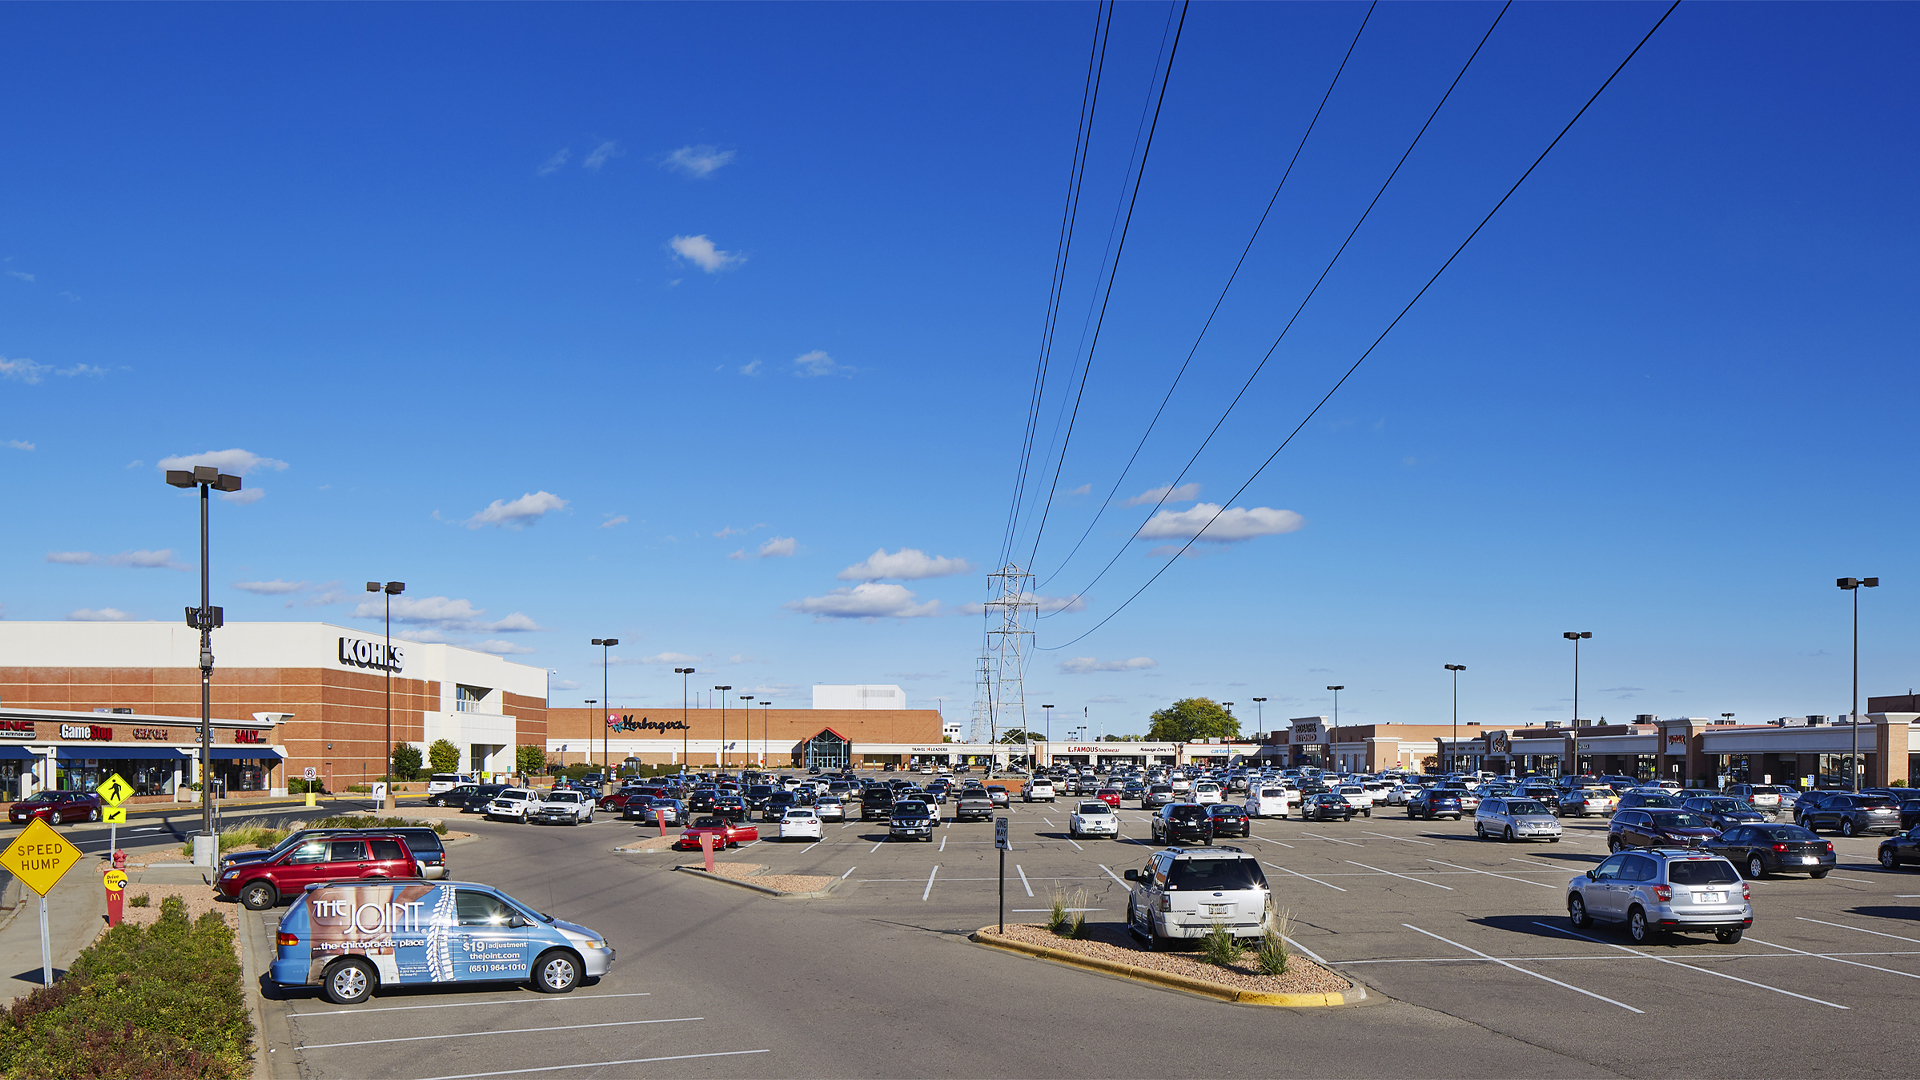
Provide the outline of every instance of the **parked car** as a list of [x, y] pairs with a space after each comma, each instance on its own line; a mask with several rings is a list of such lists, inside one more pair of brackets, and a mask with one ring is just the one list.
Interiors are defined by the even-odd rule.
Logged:
[[220, 866], [222, 870], [235, 865], [258, 863], [278, 857], [312, 839], [343, 835], [355, 835], [359, 830], [352, 828], [327, 828], [323, 829], [301, 829], [290, 834], [272, 848], [251, 851], [224, 853], [220, 856]]
[[270, 860], [229, 866], [215, 879], [215, 888], [221, 896], [237, 900], [250, 910], [266, 910], [291, 897], [298, 897], [307, 885], [346, 880], [420, 878], [419, 867], [402, 838], [389, 831], [312, 838]]
[[988, 785], [986, 789], [991, 803], [994, 807], [1009, 807], [1009, 797], [1006, 788], [1001, 785]]
[[736, 847], [743, 842], [757, 842], [759, 838], [758, 828], [753, 825], [736, 822], [716, 815], [697, 817], [673, 845], [676, 850], [699, 850], [701, 835], [712, 835], [714, 850], [721, 850], [728, 847]]
[[13, 823], [24, 823], [36, 818], [46, 820], [49, 824], [58, 825], [68, 821], [96, 821], [100, 819], [103, 802], [97, 793], [47, 789], [12, 804], [8, 819]]
[[968, 821], [984, 821], [993, 819], [994, 805], [988, 792], [984, 787], [972, 786], [963, 788], [954, 799], [953, 821], [957, 823]]
[[937, 818], [934, 811], [926, 802], [916, 799], [905, 799], [893, 804], [889, 819], [888, 840], [924, 840], [931, 843]]
[[1612, 815], [1618, 808], [1619, 799], [1610, 788], [1603, 786], [1583, 786], [1567, 789], [1561, 793], [1557, 809], [1558, 815], [1587, 817], [1596, 814]]
[[576, 790], [557, 790], [545, 794], [528, 808], [524, 819], [529, 823], [578, 825], [591, 822], [594, 810], [594, 802], [590, 796]]
[[1301, 820], [1314, 822], [1335, 820], [1346, 821], [1350, 820], [1356, 809], [1352, 802], [1338, 794], [1330, 792], [1322, 792], [1307, 796], [1301, 807]]
[[1120, 831], [1120, 819], [1114, 805], [1102, 799], [1080, 801], [1069, 818], [1068, 836], [1073, 839], [1097, 836], [1118, 840]]
[[1657, 790], [1641, 788], [1629, 791], [1621, 795], [1617, 807], [1618, 811], [1646, 808], [1681, 809], [1682, 801], [1678, 796], [1663, 789]]
[[1646, 809], [1622, 810], [1614, 816], [1609, 825], [1608, 849], [1615, 852], [1628, 848], [1679, 847], [1699, 847], [1707, 840], [1719, 835], [1720, 831], [1706, 818], [1693, 812], [1679, 809], [1653, 808]]
[[1227, 803], [1208, 804], [1208, 812], [1212, 820], [1212, 833], [1215, 838], [1228, 837], [1250, 837], [1250, 819], [1245, 806]]
[[[1878, 851], [1878, 859], [1882, 866], [1889, 870], [1896, 870], [1905, 865], [1920, 865], [1920, 826], [1906, 832], [1895, 835], [1881, 842]], [[1826, 846], [1831, 852], [1831, 843]]]
[[1095, 797], [1106, 803], [1111, 807], [1117, 810], [1120, 806], [1123, 798], [1123, 791], [1119, 787], [1101, 786], [1096, 788], [1094, 793]]
[[817, 816], [823, 821], [843, 822], [846, 816], [844, 803], [841, 798], [831, 795], [821, 795], [816, 798], [813, 808]]
[[1702, 849], [1726, 858], [1749, 878], [1757, 879], [1775, 873], [1806, 873], [1815, 878], [1824, 878], [1838, 863], [1833, 843], [1821, 839], [1811, 832], [1797, 825], [1764, 823], [1736, 826], [1703, 843]]
[[750, 811], [743, 796], [721, 793], [714, 796], [710, 814], [738, 823], [750, 820]]
[[1430, 820], [1441, 817], [1451, 817], [1457, 821], [1462, 819], [1464, 810], [1459, 791], [1441, 788], [1425, 788], [1411, 798], [1407, 806], [1407, 818]]
[[684, 803], [679, 800], [658, 796], [647, 796], [630, 799], [621, 809], [621, 820], [635, 822], [643, 825], [656, 824], [679, 826], [685, 818]]
[[1808, 830], [1835, 829], [1847, 837], [1866, 832], [1896, 833], [1900, 831], [1901, 817], [1900, 809], [1891, 799], [1878, 795], [1842, 793], [1837, 795], [1827, 794], [1815, 809], [1799, 809], [1799, 824]]
[[1916, 826], [1920, 826], [1920, 798], [1907, 798], [1900, 803], [1900, 820], [1902, 829], [1910, 829]]
[[[428, 797], [443, 794], [462, 786], [475, 786], [478, 778], [470, 774], [447, 773], [435, 773], [430, 775], [425, 790]], [[431, 802], [430, 805], [444, 805]]]
[[1163, 844], [1190, 843], [1196, 842], [1210, 845], [1212, 841], [1212, 819], [1206, 807], [1193, 803], [1173, 803], [1161, 808], [1151, 820], [1151, 837], [1154, 842]]
[[1217, 924], [1238, 938], [1258, 938], [1272, 910], [1272, 898], [1257, 858], [1231, 848], [1200, 850], [1173, 848], [1153, 854], [1142, 869], [1128, 869], [1123, 877], [1129, 884], [1127, 920], [1130, 931], [1153, 949], [1168, 947], [1175, 940], [1205, 937]]
[[[323, 997], [337, 1005], [361, 1004], [384, 986], [526, 981], [538, 992], [567, 993], [582, 979], [606, 975], [615, 953], [601, 934], [543, 914], [487, 886], [466, 883], [362, 882], [352, 884], [326, 884], [297, 895], [277, 927], [275, 956], [267, 975], [277, 986], [319, 986]], [[365, 915], [379, 913], [371, 927]]]
[[1776, 812], [1782, 807], [1781, 789], [1773, 785], [1740, 783], [1730, 785], [1723, 791], [1726, 796], [1744, 801], [1757, 810], [1764, 812]]
[[481, 785], [475, 783], [463, 783], [449, 787], [437, 792], [429, 792], [425, 800], [425, 805], [436, 807], [459, 806], [464, 807], [468, 801], [478, 795]]
[[1769, 816], [1745, 802], [1728, 796], [1715, 795], [1711, 796], [1688, 798], [1683, 803], [1683, 808], [1700, 814], [1722, 831], [1741, 825], [1763, 823], [1769, 820]]
[[820, 840], [823, 836], [821, 820], [812, 807], [789, 807], [780, 821], [779, 839], [784, 840], [798, 838]]
[[536, 803], [536, 794], [528, 789], [514, 788], [506, 788], [497, 793], [487, 806], [485, 816], [489, 819], [509, 820], [525, 823], [529, 812]]
[[1665, 932], [1711, 930], [1723, 945], [1738, 942], [1753, 922], [1750, 888], [1726, 859], [1709, 853], [1689, 850], [1657, 849], [1618, 853], [1568, 883], [1567, 904], [1571, 924], [1583, 930], [1595, 920], [1626, 923], [1632, 941], [1644, 945]]
[[1543, 802], [1529, 798], [1510, 796], [1485, 799], [1476, 812], [1475, 836], [1483, 840], [1495, 835], [1506, 841], [1521, 839], [1544, 839], [1556, 843], [1561, 840], [1562, 826]]
[[1285, 819], [1294, 801], [1293, 795], [1283, 786], [1269, 783], [1258, 783], [1252, 786], [1250, 798], [1245, 805], [1250, 816], [1265, 818], [1270, 817]]

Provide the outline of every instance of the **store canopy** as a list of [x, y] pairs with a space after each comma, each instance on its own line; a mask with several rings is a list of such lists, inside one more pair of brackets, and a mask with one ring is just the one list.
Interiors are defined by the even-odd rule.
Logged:
[[105, 744], [96, 746], [55, 746], [55, 756], [62, 760], [159, 760], [178, 761], [185, 755], [179, 750], [168, 747]]
[[39, 756], [23, 747], [17, 746], [0, 746], [0, 760], [38, 760]]
[[[216, 746], [211, 748], [211, 760], [234, 760], [283, 759], [284, 755], [278, 751], [266, 746]], [[190, 751], [188, 756], [197, 756], [197, 751]]]

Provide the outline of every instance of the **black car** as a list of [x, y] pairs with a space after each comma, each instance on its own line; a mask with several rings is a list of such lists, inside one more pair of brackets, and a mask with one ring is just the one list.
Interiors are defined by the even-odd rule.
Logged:
[[1920, 798], [1908, 798], [1900, 803], [1901, 826], [1903, 830], [1920, 826]]
[[895, 799], [893, 789], [882, 785], [875, 785], [864, 789], [860, 795], [862, 821], [877, 820], [889, 820]]
[[1889, 870], [1896, 870], [1905, 865], [1920, 865], [1920, 826], [1906, 832], [1898, 834], [1882, 841], [1878, 850], [1878, 857], [1882, 866]]
[[462, 812], [484, 814], [488, 806], [498, 795], [501, 791], [507, 790], [508, 785], [490, 784], [476, 785], [471, 795], [462, 803]]
[[750, 812], [744, 799], [737, 795], [722, 795], [713, 796], [711, 813], [733, 823], [746, 822], [750, 817]]
[[1456, 792], [1439, 788], [1424, 788], [1410, 798], [1407, 804], [1407, 815], [1409, 819], [1421, 818], [1427, 820], [1449, 816], [1457, 821], [1462, 819], [1463, 814], [1461, 800]]
[[1833, 829], [1848, 837], [1864, 832], [1884, 831], [1890, 834], [1900, 832], [1901, 814], [1898, 805], [1889, 797], [1864, 793], [1843, 793], [1824, 797], [1817, 808], [1798, 810], [1799, 825], [1810, 830]]
[[1727, 859], [1747, 877], [1756, 879], [1769, 874], [1788, 873], [1806, 873], [1815, 878], [1824, 878], [1838, 862], [1833, 845], [1800, 826], [1782, 823], [1778, 824], [1749, 824], [1732, 827], [1718, 837], [1706, 840], [1701, 847]]
[[1163, 807], [1152, 819], [1151, 832], [1154, 841], [1163, 844], [1198, 842], [1211, 845], [1213, 835], [1213, 820], [1207, 807], [1191, 803], [1175, 803]]
[[1212, 821], [1212, 835], [1216, 837], [1250, 837], [1250, 818], [1244, 806], [1232, 804], [1212, 804], [1207, 808]]
[[458, 806], [464, 807], [468, 801], [476, 796], [481, 785], [477, 784], [459, 784], [447, 790], [427, 796], [424, 805], [437, 807]]
[[1749, 804], [1731, 797], [1717, 796], [1687, 798], [1682, 807], [1705, 817], [1716, 827], [1724, 831], [1742, 825], [1765, 823], [1769, 820], [1767, 815], [1755, 809]]
[[1708, 840], [1720, 835], [1720, 830], [1702, 815], [1686, 809], [1655, 808], [1623, 810], [1615, 814], [1609, 826], [1608, 849], [1613, 852], [1631, 848], [1676, 847], [1700, 847]]
[[688, 802], [688, 808], [689, 814], [710, 814], [714, 807], [714, 801], [718, 795], [717, 789], [712, 787], [699, 787], [694, 790]]
[[[1301, 807], [1301, 820], [1306, 821], [1325, 821], [1334, 820], [1349, 821], [1355, 812], [1355, 807], [1342, 796], [1335, 793], [1323, 792], [1307, 796]], [[1459, 805], [1456, 797], [1454, 801], [1455, 814], [1457, 818]]]
[[1657, 808], [1662, 809], [1681, 809], [1683, 801], [1676, 796], [1660, 791], [1631, 790], [1622, 794], [1616, 809], [1620, 811], [1631, 809]]

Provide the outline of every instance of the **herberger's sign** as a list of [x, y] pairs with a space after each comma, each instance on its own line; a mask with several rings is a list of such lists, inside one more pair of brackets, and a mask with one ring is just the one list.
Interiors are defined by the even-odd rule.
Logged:
[[0, 738], [31, 739], [36, 738], [36, 726], [34, 722], [29, 720], [0, 720]]
[[625, 715], [615, 719], [616, 714], [609, 714], [606, 727], [612, 732], [687, 730], [689, 726], [686, 722], [678, 720], [660, 721], [653, 721], [645, 717], [636, 720], [630, 715]]

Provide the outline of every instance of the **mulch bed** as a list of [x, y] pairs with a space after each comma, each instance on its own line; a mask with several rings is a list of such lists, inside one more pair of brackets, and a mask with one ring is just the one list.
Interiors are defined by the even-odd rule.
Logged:
[[1060, 937], [1040, 924], [1007, 924], [1004, 936], [1023, 943], [1180, 976], [1214, 982], [1240, 990], [1262, 993], [1343, 993], [1353, 986], [1348, 980], [1316, 964], [1297, 951], [1290, 955], [1287, 972], [1275, 977], [1259, 973], [1253, 952], [1245, 952], [1243, 961], [1227, 968], [1206, 963], [1197, 951], [1159, 952], [1145, 950], [1137, 944], [1123, 923], [1088, 923], [1084, 939]]

